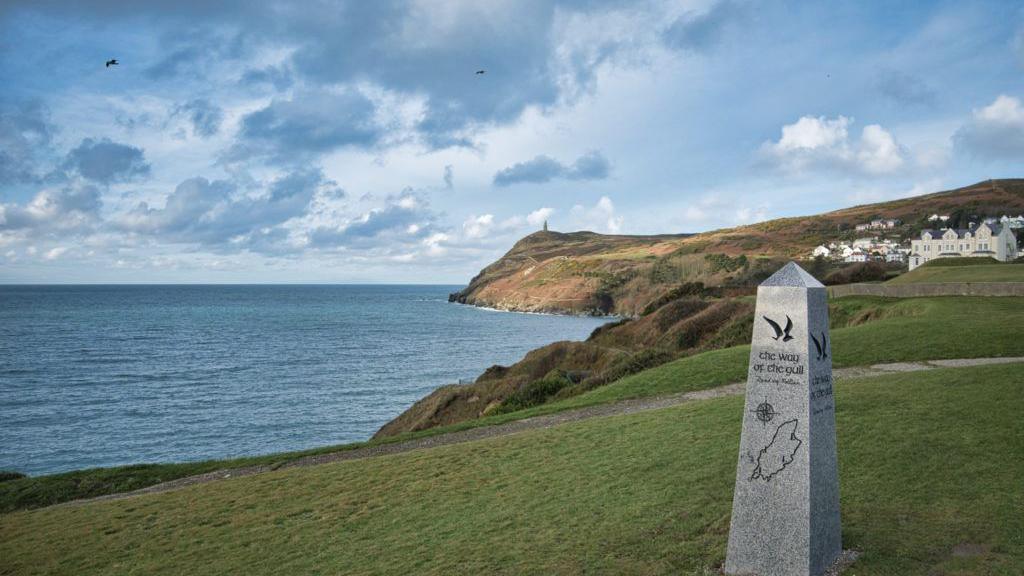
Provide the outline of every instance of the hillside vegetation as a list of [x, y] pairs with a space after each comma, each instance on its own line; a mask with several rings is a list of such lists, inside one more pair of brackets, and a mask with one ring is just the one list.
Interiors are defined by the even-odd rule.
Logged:
[[[786, 218], [692, 235], [634, 236], [609, 236], [587, 232], [565, 233], [539, 231], [520, 240], [508, 253], [476, 275], [465, 289], [450, 296], [453, 301], [510, 310], [608, 314], [635, 316], [667, 292], [684, 283], [700, 282], [709, 287], [749, 287], [758, 283], [789, 259], [807, 259], [815, 246], [837, 240], [881, 234], [905, 239], [919, 234], [923, 228], [935, 226], [925, 219], [935, 213], [951, 215], [949, 226], [966, 225], [967, 221], [985, 216], [1024, 213], [1024, 179], [985, 181], [959, 189], [875, 204], [857, 206], [814, 216]], [[879, 218], [900, 219], [904, 223], [893, 231], [855, 232], [855, 226]]]
[[[857, 232], [854, 226], [880, 218], [894, 218], [904, 222], [896, 229], [884, 233], [900, 237], [915, 235], [929, 224], [927, 217], [935, 213], [949, 214], [952, 226], [979, 216], [1024, 211], [1024, 179], [982, 182], [965, 188], [884, 203], [860, 206], [809, 217], [779, 219], [757, 224], [692, 235], [629, 236], [541, 231], [523, 238], [504, 256], [480, 272], [463, 291], [450, 295], [452, 301], [512, 310], [623, 315], [626, 319], [598, 330], [586, 342], [560, 342], [534, 350], [514, 366], [492, 366], [471, 385], [440, 387], [380, 429], [375, 438], [446, 425], [571, 397], [683, 356], [749, 342], [755, 286], [792, 258], [806, 258], [815, 245], [877, 232]], [[812, 274], [829, 284], [884, 280], [902, 270], [878, 263], [864, 263], [835, 269], [835, 264], [819, 259], [804, 263]], [[978, 273], [993, 274], [979, 267]]]
[[[67, 506], [0, 516], [0, 574], [316, 574], [715, 574], [724, 560], [743, 403], [737, 396], [626, 416], [602, 418], [505, 437], [388, 457], [285, 470], [127, 500]], [[1020, 364], [970, 369], [946, 369], [837, 383], [836, 408], [844, 547], [863, 551], [852, 571], [858, 575], [1021, 574], [1024, 570], [1024, 494], [1019, 489], [1024, 470], [1024, 437], [1019, 422], [1022, 406]]]
[[[644, 318], [625, 322], [617, 327], [601, 327], [585, 342], [560, 342], [532, 351], [524, 360], [510, 367], [493, 367], [472, 384], [440, 387], [380, 429], [375, 439], [495, 415], [510, 398], [526, 397], [511, 408], [520, 409], [552, 402], [573, 405], [631, 397], [623, 391], [651, 386], [666, 376], [672, 388], [655, 387], [656, 393], [689, 391], [688, 385], [716, 385], [742, 380], [746, 375], [746, 343], [750, 342], [753, 318], [753, 297], [724, 300], [717, 305], [733, 309], [727, 320], [702, 323], [686, 316], [681, 330], [666, 329], [680, 342], [695, 338], [704, 348], [676, 350], [682, 357], [671, 361], [672, 355], [651, 342], [659, 335], [658, 325]], [[872, 297], [847, 297], [830, 302], [830, 319], [837, 348], [833, 362], [837, 367], [887, 362], [963, 357], [1024, 355], [1024, 339], [1020, 339], [1020, 326], [1024, 325], [1024, 298], [942, 297], [899, 299]], [[570, 350], [579, 353], [571, 359], [585, 358], [580, 350], [593, 350], [595, 355], [610, 342], [627, 348], [613, 348], [608, 354], [620, 355], [617, 372], [598, 372], [574, 383], [577, 372], [559, 372], [561, 364], [546, 364], [540, 360], [563, 358], [553, 351]], [[949, 338], [954, 333], [985, 334], [985, 338]], [[632, 323], [639, 323], [641, 329], [628, 333]], [[606, 335], [618, 332], [622, 337], [613, 340]], [[715, 308], [710, 306], [704, 309], [713, 317]], [[585, 359], [573, 368], [587, 365]], [[728, 379], [719, 378], [724, 373], [730, 374]]]

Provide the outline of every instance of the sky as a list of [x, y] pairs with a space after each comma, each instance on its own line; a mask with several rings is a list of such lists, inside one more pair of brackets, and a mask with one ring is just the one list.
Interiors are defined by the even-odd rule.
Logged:
[[1024, 8], [1018, 2], [604, 1], [411, 0], [266, 2], [0, 0], [0, 283], [463, 283], [547, 220], [552, 230], [634, 234], [697, 232], [955, 188], [990, 178], [1024, 177]]

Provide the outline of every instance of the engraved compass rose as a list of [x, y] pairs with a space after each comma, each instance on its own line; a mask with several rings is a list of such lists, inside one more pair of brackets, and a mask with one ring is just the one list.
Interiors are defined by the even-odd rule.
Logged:
[[761, 403], [753, 410], [751, 412], [755, 414], [758, 421], [762, 422], [762, 424], [766, 426], [777, 414], [771, 404], [767, 402], [767, 397], [765, 397], [765, 401]]

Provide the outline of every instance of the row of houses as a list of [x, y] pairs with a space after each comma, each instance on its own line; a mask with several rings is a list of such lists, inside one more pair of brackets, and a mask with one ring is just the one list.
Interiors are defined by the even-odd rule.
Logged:
[[852, 243], [836, 242], [831, 243], [827, 246], [821, 244], [812, 251], [811, 257], [820, 257], [847, 262], [863, 262], [872, 261], [905, 262], [910, 251], [892, 240], [873, 237], [856, 239]]
[[[851, 242], [834, 242], [816, 247], [811, 253], [811, 257], [821, 257], [844, 262], [858, 262], [879, 261], [901, 263], [906, 261], [911, 270], [933, 259], [945, 257], [991, 257], [1001, 261], [1015, 260], [1020, 254], [1013, 230], [1024, 228], [1024, 216], [1004, 216], [997, 218], [986, 218], [978, 225], [971, 223], [967, 229], [940, 228], [923, 230], [919, 239], [911, 240], [909, 247], [891, 239], [872, 237], [859, 238]], [[949, 216], [934, 215], [928, 219], [939, 223], [947, 220]], [[871, 222], [887, 226], [889, 222], [900, 222], [896, 220]]]
[[927, 229], [923, 231], [920, 238], [912, 241], [909, 257], [909, 269], [911, 270], [933, 259], [947, 257], [992, 257], [1000, 261], [1015, 260], [1019, 255], [1016, 238], [1009, 224], [991, 222], [987, 220], [978, 225], [963, 229], [943, 229], [937, 230]]
[[855, 225], [855, 231], [860, 231], [878, 229], [880, 230], [893, 229], [901, 224], [901, 220], [897, 219], [877, 219], [867, 223]]
[[983, 223], [990, 224], [1000, 224], [1006, 226], [1011, 229], [1019, 229], [1024, 228], [1024, 215], [1012, 216], [1003, 215], [1001, 218], [986, 218]]

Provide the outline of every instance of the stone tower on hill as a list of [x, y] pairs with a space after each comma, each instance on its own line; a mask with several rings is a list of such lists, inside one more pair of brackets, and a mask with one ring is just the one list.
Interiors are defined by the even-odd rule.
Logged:
[[548, 230], [548, 223], [546, 219], [543, 224], [543, 231], [547, 232]]

